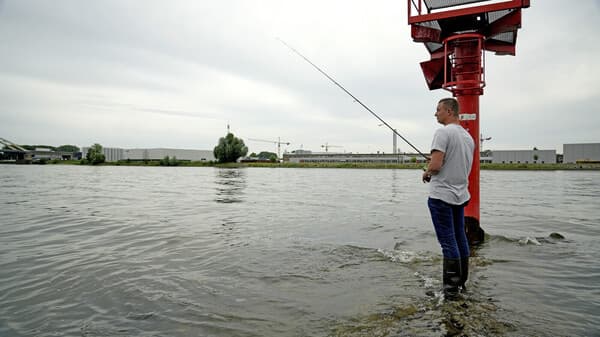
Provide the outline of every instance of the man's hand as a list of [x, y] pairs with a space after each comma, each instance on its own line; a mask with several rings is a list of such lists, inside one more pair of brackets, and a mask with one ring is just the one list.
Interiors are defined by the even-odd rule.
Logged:
[[427, 183], [430, 182], [431, 178], [431, 174], [427, 171], [425, 171], [422, 176], [422, 179], [423, 183]]
[[430, 182], [432, 175], [435, 175], [439, 173], [443, 164], [445, 153], [438, 150], [432, 150], [432, 152], [425, 171], [422, 176], [423, 183]]

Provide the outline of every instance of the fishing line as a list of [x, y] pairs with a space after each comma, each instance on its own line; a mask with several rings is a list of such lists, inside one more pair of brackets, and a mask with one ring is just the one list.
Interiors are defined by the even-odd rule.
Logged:
[[385, 121], [374, 112], [361, 101], [357, 98], [334, 79], [325, 72], [297, 50], [278, 37], [276, 39], [278, 40], [287, 47], [311, 65], [322, 74], [351, 97], [364, 108], [390, 129], [405, 142], [415, 150], [422, 156], [427, 160], [429, 160], [429, 158], [412, 144], [395, 129], [393, 128]]

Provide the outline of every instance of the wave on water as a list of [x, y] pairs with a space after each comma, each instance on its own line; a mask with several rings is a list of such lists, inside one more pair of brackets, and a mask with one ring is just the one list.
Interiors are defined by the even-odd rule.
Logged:
[[487, 242], [500, 242], [523, 245], [528, 245], [541, 246], [544, 244], [555, 244], [561, 242], [571, 242], [566, 239], [564, 235], [556, 232], [552, 232], [547, 236], [526, 236], [517, 238], [500, 235], [491, 235], [487, 234]]
[[432, 255], [432, 253], [428, 252], [417, 252], [402, 250], [395, 250], [377, 249], [377, 252], [385, 257], [385, 258], [390, 260], [391, 262], [407, 264], [411, 264], [425, 262], [434, 262], [441, 259], [439, 258], [441, 257]]
[[533, 238], [528, 236], [524, 238], [523, 238], [518, 241], [518, 243], [522, 245], [526, 245], [531, 244], [539, 246], [542, 245], [536, 238]]

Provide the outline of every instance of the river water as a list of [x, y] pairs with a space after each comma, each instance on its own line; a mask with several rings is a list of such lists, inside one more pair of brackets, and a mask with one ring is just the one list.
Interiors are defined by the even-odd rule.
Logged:
[[420, 182], [421, 172], [413, 170], [328, 169], [130, 167], [38, 166], [0, 165], [0, 336], [494, 336], [600, 336], [600, 171], [481, 171], [481, 220], [488, 235], [487, 242], [473, 252], [468, 292], [459, 301], [447, 302], [440, 294], [441, 256], [426, 207], [427, 185]]

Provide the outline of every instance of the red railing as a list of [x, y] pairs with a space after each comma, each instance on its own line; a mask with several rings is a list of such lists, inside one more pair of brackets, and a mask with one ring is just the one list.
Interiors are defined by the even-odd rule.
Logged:
[[444, 58], [450, 61], [445, 63], [443, 88], [454, 93], [458, 90], [467, 91], [480, 91], [482, 94], [482, 90], [485, 86], [485, 55], [483, 43], [484, 35], [468, 33], [466, 34], [454, 35], [444, 40]]

